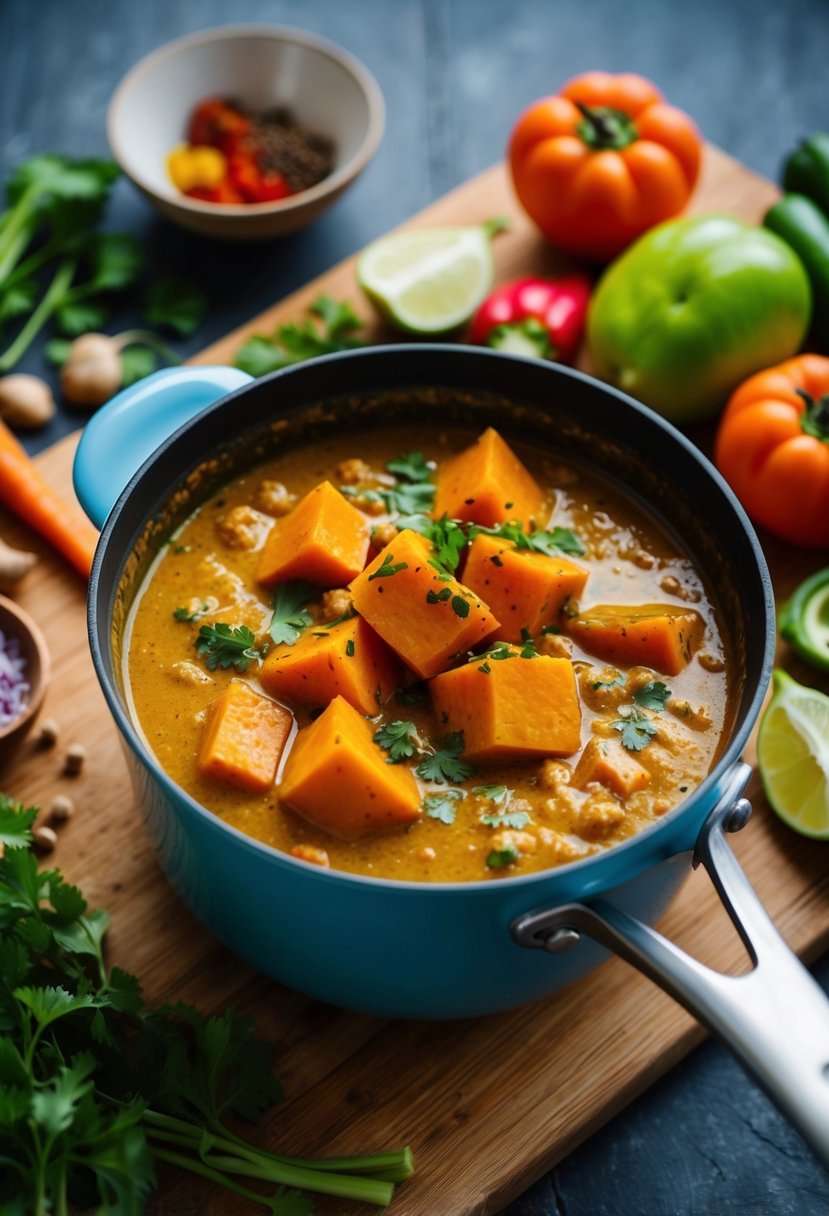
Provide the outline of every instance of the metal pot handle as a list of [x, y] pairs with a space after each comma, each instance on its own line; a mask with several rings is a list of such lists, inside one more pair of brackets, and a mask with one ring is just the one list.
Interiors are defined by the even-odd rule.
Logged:
[[734, 769], [728, 787], [704, 823], [697, 842], [693, 866], [704, 865], [753, 962], [753, 970], [741, 976], [727, 976], [700, 963], [656, 931], [603, 899], [523, 914], [511, 926], [512, 937], [521, 945], [555, 953], [575, 945], [584, 933], [627, 960], [664, 989], [712, 1031], [727, 1043], [827, 1166], [829, 1162], [829, 999], [779, 934], [725, 840], [725, 833], [742, 829], [752, 810], [742, 793], [752, 770], [742, 763]]

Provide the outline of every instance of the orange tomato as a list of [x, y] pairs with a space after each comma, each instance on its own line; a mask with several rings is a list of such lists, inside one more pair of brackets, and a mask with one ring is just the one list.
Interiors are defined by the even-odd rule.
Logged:
[[510, 137], [509, 162], [516, 193], [527, 213], [553, 245], [593, 260], [608, 261], [650, 227], [681, 212], [692, 194], [699, 173], [702, 143], [698, 128], [685, 113], [667, 104], [655, 85], [637, 75], [588, 72], [568, 82], [559, 94], [539, 100], [522, 113]]
[[731, 396], [720, 423], [715, 446], [715, 462], [753, 520], [776, 535], [796, 545], [811, 548], [829, 548], [829, 357], [805, 354], [758, 373], [746, 380]]

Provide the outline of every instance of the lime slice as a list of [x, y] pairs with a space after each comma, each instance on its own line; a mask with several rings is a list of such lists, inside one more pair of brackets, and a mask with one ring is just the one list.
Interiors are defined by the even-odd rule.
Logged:
[[761, 720], [757, 748], [759, 769], [770, 805], [786, 824], [803, 835], [819, 839], [829, 839], [829, 697], [816, 690], [800, 685], [782, 671], [774, 670], [774, 695]]
[[780, 621], [780, 633], [806, 662], [822, 670], [829, 670], [829, 567], [816, 573], [799, 585], [781, 612]]
[[386, 320], [405, 331], [420, 335], [434, 335], [452, 331], [469, 321], [490, 290], [493, 279], [493, 265], [490, 247], [491, 226], [434, 228], [394, 234], [380, 239], [368, 246], [359, 259], [357, 270], [358, 283]]

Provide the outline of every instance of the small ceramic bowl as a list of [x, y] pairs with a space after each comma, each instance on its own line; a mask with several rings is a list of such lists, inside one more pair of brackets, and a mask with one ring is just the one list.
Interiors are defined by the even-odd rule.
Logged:
[[0, 630], [8, 642], [16, 638], [19, 648], [19, 653], [25, 662], [24, 676], [30, 687], [21, 713], [5, 726], [0, 726], [0, 762], [8, 759], [33, 725], [41, 709], [50, 677], [50, 656], [46, 642], [39, 628], [31, 617], [13, 601], [0, 595]]
[[[274, 26], [228, 26], [202, 31], [167, 44], [140, 61], [121, 82], [108, 107], [107, 128], [111, 149], [122, 170], [167, 219], [206, 235], [233, 240], [255, 240], [283, 235], [308, 225], [336, 200], [368, 164], [380, 143], [384, 126], [384, 101], [374, 77], [353, 56], [325, 39], [300, 30]], [[209, 96], [235, 99], [256, 111], [285, 106], [304, 127], [329, 137], [335, 145], [334, 170], [318, 184], [280, 201], [233, 205], [203, 202], [183, 195], [168, 177], [166, 162], [169, 152], [184, 140], [188, 117], [196, 105]]]

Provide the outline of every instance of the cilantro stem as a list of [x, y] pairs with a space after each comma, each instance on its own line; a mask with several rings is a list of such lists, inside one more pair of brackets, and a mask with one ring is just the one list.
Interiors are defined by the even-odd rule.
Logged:
[[17, 363], [53, 312], [59, 307], [63, 300], [77, 268], [77, 259], [69, 258], [60, 265], [49, 287], [40, 302], [14, 340], [0, 357], [0, 372], [6, 372]]
[[272, 1207], [268, 1196], [250, 1190], [236, 1183], [226, 1175], [203, 1164], [200, 1160], [160, 1148], [154, 1148], [154, 1154], [157, 1159], [179, 1167], [206, 1178], [239, 1195], [267, 1207]]
[[[208, 1133], [188, 1122], [147, 1109], [143, 1116], [151, 1140], [189, 1148], [202, 1154], [202, 1158], [224, 1171], [319, 1193], [325, 1193], [384, 1206], [390, 1201], [394, 1183], [410, 1177], [413, 1171], [412, 1155], [409, 1149], [360, 1157], [317, 1160], [285, 1157], [254, 1148], [223, 1130], [221, 1135]], [[207, 1153], [216, 1149], [231, 1154], [207, 1158]], [[153, 1143], [153, 1152], [160, 1155]]]
[[0, 282], [12, 269], [32, 235], [31, 223], [35, 208], [34, 204], [43, 187], [38, 183], [32, 183], [23, 193], [6, 215], [0, 236]]

